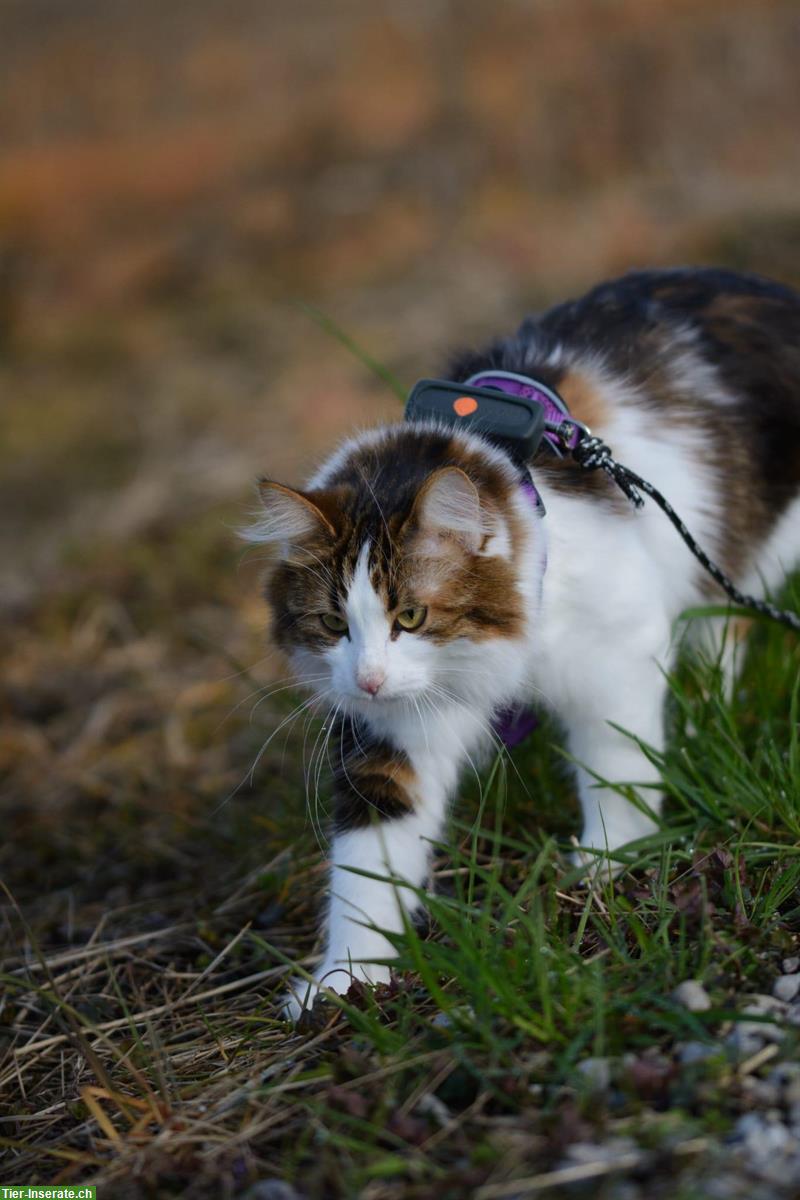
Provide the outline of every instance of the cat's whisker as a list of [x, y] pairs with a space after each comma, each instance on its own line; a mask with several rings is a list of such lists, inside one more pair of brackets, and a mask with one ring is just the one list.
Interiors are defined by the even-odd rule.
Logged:
[[342, 713], [343, 705], [338, 702], [323, 749], [319, 759], [317, 778], [318, 787], [325, 761], [331, 771], [335, 776], [336, 768], [331, 761], [331, 746], [334, 733], [338, 731], [338, 737], [341, 759], [344, 764], [344, 754], [342, 749], [345, 727], [348, 717]]
[[431, 749], [428, 734], [427, 726], [420, 708], [418, 698], [412, 695], [407, 698], [413, 706], [418, 716], [420, 725], [422, 729], [427, 751], [430, 755]]
[[311, 786], [317, 774], [317, 764], [320, 747], [331, 727], [339, 708], [339, 703], [332, 695], [328, 688], [328, 694], [331, 699], [315, 735], [306, 772], [306, 802], [310, 811], [313, 798], [310, 791]]
[[[460, 746], [469, 765], [476, 779], [479, 792], [479, 796], [482, 803], [483, 797], [483, 782], [481, 774], [465, 746], [463, 740], [450, 725], [449, 732]], [[434, 716], [441, 717], [443, 712], [435, 706], [430, 695], [423, 695], [421, 698], [425, 700], [430, 708]]]
[[344, 731], [344, 724], [341, 722], [339, 734], [339, 754], [343, 775], [352, 791], [366, 804], [372, 809], [377, 812], [379, 811], [372, 799], [363, 794], [360, 789], [356, 786], [349, 773], [347, 767], [346, 755], [344, 749], [343, 737]]
[[[473, 715], [478, 721], [484, 733], [490, 738], [504, 773], [510, 765], [520, 784], [526, 797], [532, 799], [528, 786], [507, 747], [489, 722], [479, 718], [473, 712]], [[446, 693], [451, 701], [463, 703], [454, 694]], [[432, 684], [433, 690], [440, 690], [440, 685]]]
[[333, 771], [330, 761], [330, 749], [331, 741], [338, 723], [342, 720], [341, 716], [342, 706], [341, 702], [336, 702], [333, 710], [326, 719], [324, 730], [324, 736], [318, 756], [314, 785], [315, 810], [319, 822], [319, 813], [322, 806], [320, 783], [325, 761]]
[[[482, 676], [493, 681], [496, 677], [494, 672], [478, 667], [453, 667], [448, 665], [440, 668], [440, 674], [457, 673], [478, 676]], [[543, 690], [531, 682], [526, 683], [526, 690], [534, 693], [542, 699], [547, 705], [552, 707], [553, 703]]]
[[[472, 719], [476, 720], [481, 729], [491, 741], [499, 756], [508, 756], [508, 750], [489, 721], [483, 719], [470, 708]], [[456, 693], [450, 691], [437, 682], [430, 685], [430, 690], [455, 706], [464, 706], [467, 702]]]
[[[242, 667], [236, 671], [224, 676], [219, 679], [220, 683], [230, 682], [243, 676], [247, 676], [263, 663], [268, 661], [276, 657], [277, 651], [273, 648], [250, 665]], [[235, 660], [233, 655], [229, 653], [225, 655], [230, 660]]]
[[[303, 737], [303, 741], [301, 753], [301, 761], [305, 767], [305, 749], [307, 732], [315, 716], [313, 707], [309, 707], [303, 715], [301, 730]], [[288, 740], [288, 735], [284, 740], [281, 756], [281, 771], [283, 771]], [[320, 699], [322, 693], [315, 691], [314, 696]], [[322, 676], [321, 678], [327, 678], [327, 676]]]
[[251, 787], [253, 783], [255, 772], [262, 757], [271, 743], [280, 731], [300, 715], [300, 713], [316, 702], [316, 697], [312, 697], [297, 706], [278, 726], [264, 742], [251, 766], [239, 782], [228, 795], [223, 798], [213, 811], [211, 815], [216, 815], [240, 790], [249, 780]]
[[312, 751], [307, 780], [307, 801], [310, 818], [318, 830], [320, 840], [324, 839], [323, 828], [323, 808], [320, 789], [320, 781], [326, 754], [326, 749], [336, 725], [340, 709], [340, 703], [334, 699], [328, 708], [318, 731]]
[[[256, 688], [240, 701], [231, 711], [232, 714], [236, 709], [261, 692], [267, 692], [259, 701], [269, 698], [280, 691], [293, 687], [298, 689], [316, 682], [327, 677], [322, 671], [319, 675], [301, 678], [295, 675], [283, 677], [279, 680], [274, 680], [260, 688]], [[271, 688], [273, 683], [277, 686], [268, 693], [267, 689]]]
[[[251, 723], [254, 716], [261, 704], [278, 694], [293, 688], [309, 687], [324, 680], [328, 677], [327, 673], [321, 673], [317, 676], [307, 677], [301, 680], [294, 680], [280, 687], [275, 688], [260, 698], [253, 706], [250, 712], [249, 719]], [[254, 693], [245, 699], [250, 699]]]
[[[246, 703], [270, 686], [268, 684], [261, 687], [257, 688], [250, 692], [230, 709], [215, 728], [214, 733], [217, 733], [234, 714]], [[270, 695], [277, 694], [278, 691], [288, 690], [293, 687], [298, 687], [297, 679], [286, 679], [276, 681], [284, 685], [275, 689]], [[244, 675], [244, 671], [239, 673]], [[235, 678], [234, 675], [229, 678]]]
[[[338, 703], [330, 703], [316, 736], [306, 776], [306, 806], [310, 821], [318, 843], [323, 852], [325, 839], [319, 813], [320, 806], [319, 789], [319, 772], [315, 770], [315, 758], [318, 745], [323, 738], [323, 746], [328, 738], [339, 707]], [[315, 787], [313, 797], [310, 791], [310, 782], [315, 779]]]
[[356, 718], [351, 718], [351, 727], [354, 743], [363, 758], [367, 758], [367, 752], [361, 742], [358, 732], [358, 724]]
[[283, 719], [272, 733], [266, 740], [259, 751], [248, 773], [251, 784], [253, 783], [255, 772], [264, 754], [271, 743], [280, 731], [295, 720], [300, 714], [318, 702], [318, 696], [312, 696], [298, 705], [287, 717]]

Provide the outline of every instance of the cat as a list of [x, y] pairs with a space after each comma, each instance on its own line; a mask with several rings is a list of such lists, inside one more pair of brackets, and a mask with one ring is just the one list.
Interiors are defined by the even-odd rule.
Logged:
[[[493, 745], [492, 722], [501, 709], [531, 700], [555, 713], [563, 728], [584, 818], [580, 846], [600, 857], [655, 831], [660, 807], [657, 768], [638, 743], [663, 749], [666, 676], [676, 657], [673, 623], [684, 608], [725, 598], [652, 502], [637, 511], [603, 472], [589, 473], [543, 446], [529, 466], [541, 503], [533, 504], [509, 455], [482, 436], [423, 420], [383, 426], [344, 442], [301, 491], [267, 479], [259, 484], [263, 510], [246, 536], [275, 551], [266, 586], [274, 640], [328, 716], [328, 753], [334, 772], [334, 810], [324, 956], [312, 983], [293, 981], [286, 1012], [296, 1019], [321, 986], [345, 993], [354, 978], [371, 984], [388, 981], [394, 948], [384, 932], [398, 932], [414, 914], [461, 770]], [[700, 543], [743, 590], [765, 595], [800, 561], [800, 294], [766, 279], [713, 268], [634, 272], [524, 321], [517, 334], [456, 356], [444, 378], [462, 383], [482, 371], [514, 372], [544, 383], [628, 466], [665, 493]], [[638, 807], [601, 781], [638, 784], [647, 807]], [[735, 639], [727, 638], [719, 655], [731, 679], [735, 670]], [[708, 621], [706, 635], [712, 648], [720, 632]]]

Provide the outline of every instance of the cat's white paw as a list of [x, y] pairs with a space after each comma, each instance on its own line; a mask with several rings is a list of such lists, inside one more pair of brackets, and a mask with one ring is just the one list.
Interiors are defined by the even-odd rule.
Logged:
[[617, 823], [599, 824], [587, 824], [579, 841], [573, 839], [574, 849], [569, 856], [571, 864], [584, 868], [584, 883], [607, 882], [618, 877], [626, 868], [627, 864], [612, 857], [614, 852], [657, 831], [658, 824], [644, 812], [634, 810], [625, 814], [625, 820]]
[[618, 877], [625, 868], [625, 864], [611, 859], [606, 850], [587, 849], [576, 845], [576, 848], [568, 854], [568, 860], [572, 866], [581, 867], [583, 871], [579, 886], [587, 886], [606, 883]]
[[359, 963], [350, 970], [335, 964], [322, 963], [312, 981], [297, 977], [290, 981], [289, 988], [281, 1003], [281, 1011], [284, 1018], [296, 1023], [304, 1011], [311, 1009], [318, 995], [330, 991], [340, 995], [345, 995], [354, 981], [373, 986], [382, 983], [388, 983], [390, 979], [390, 968], [384, 965]]

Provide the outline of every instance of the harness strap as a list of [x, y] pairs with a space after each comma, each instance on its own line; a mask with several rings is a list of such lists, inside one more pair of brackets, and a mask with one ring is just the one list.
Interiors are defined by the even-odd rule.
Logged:
[[555, 453], [561, 458], [564, 450], [573, 451], [588, 429], [584, 424], [571, 416], [563, 399], [554, 391], [542, 383], [512, 372], [496, 370], [478, 372], [466, 381], [467, 386], [490, 388], [537, 402], [544, 410], [546, 431], [543, 436]]

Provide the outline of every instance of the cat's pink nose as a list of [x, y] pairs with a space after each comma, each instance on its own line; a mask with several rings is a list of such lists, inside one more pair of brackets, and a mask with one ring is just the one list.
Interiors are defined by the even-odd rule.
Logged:
[[385, 680], [385, 674], [377, 671], [371, 671], [357, 674], [357, 681], [359, 688], [374, 697], [377, 694]]

